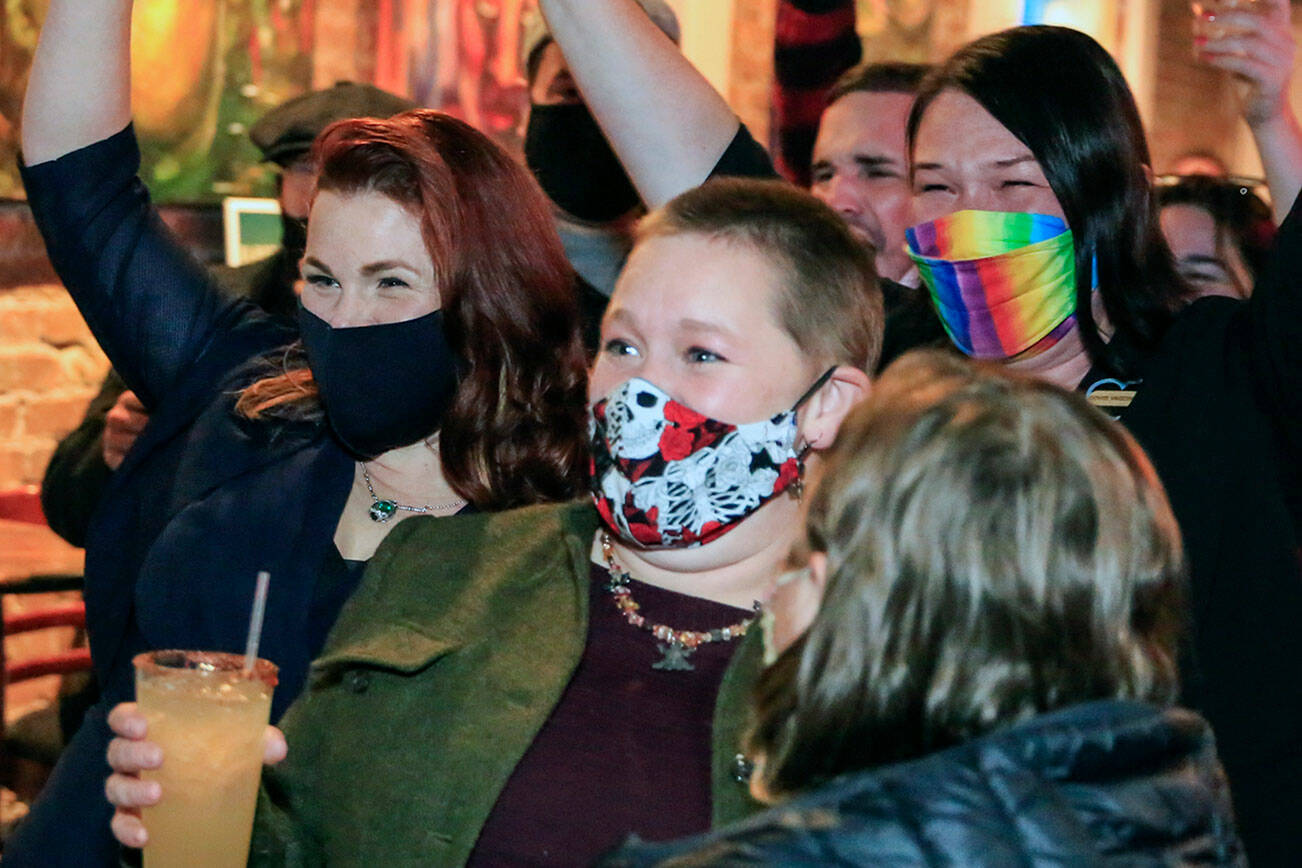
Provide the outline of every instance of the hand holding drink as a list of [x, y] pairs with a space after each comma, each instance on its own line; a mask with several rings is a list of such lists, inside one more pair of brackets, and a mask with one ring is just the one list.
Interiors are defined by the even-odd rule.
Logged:
[[1293, 66], [1294, 45], [1289, 0], [1197, 0], [1191, 3], [1195, 56], [1201, 61], [1230, 73], [1233, 77], [1245, 120], [1252, 126], [1279, 118], [1286, 111], [1289, 79]]
[[[116, 736], [110, 744], [108, 751], [108, 761], [114, 772], [106, 783], [106, 797], [117, 809], [111, 824], [118, 842], [130, 847], [142, 847], [148, 843], [149, 837], [141, 818], [141, 811], [159, 803], [163, 788], [156, 779], [144, 780], [141, 774], [159, 768], [164, 760], [163, 749], [153, 741], [146, 717], [140, 713], [136, 703], [121, 703], [109, 714], [108, 723]], [[276, 728], [269, 726], [262, 731], [262, 764], [276, 764], [288, 754], [284, 735]]]
[[1202, 57], [1208, 53], [1207, 44], [1234, 35], [1238, 32], [1233, 16], [1227, 14], [1239, 10], [1253, 11], [1257, 0], [1193, 0], [1191, 7], [1193, 18], [1192, 28], [1195, 53]]
[[243, 866], [246, 861], [261, 768], [263, 735], [268, 723], [276, 666], [260, 659], [250, 674], [245, 672], [241, 656], [206, 652], [162, 651], [142, 653], [134, 660], [137, 676], [137, 710], [144, 718], [151, 741], [160, 748], [163, 761], [156, 769], [142, 771], [142, 780], [158, 782], [163, 796], [156, 805], [142, 810], [142, 819], [151, 834], [144, 853], [145, 868], [169, 868], [173, 866]]
[[135, 657], [137, 702], [119, 704], [110, 714], [108, 723], [118, 737], [109, 744], [108, 761], [114, 772], [106, 783], [107, 798], [117, 809], [111, 824], [116, 838], [127, 846], [144, 847], [145, 868], [169, 868], [173, 866], [242, 866], [246, 864], [262, 763], [276, 763], [285, 756], [285, 741], [279, 731], [267, 725], [277, 666], [256, 656], [268, 581], [266, 573], [259, 575], [246, 655], [174, 650], [146, 652]]

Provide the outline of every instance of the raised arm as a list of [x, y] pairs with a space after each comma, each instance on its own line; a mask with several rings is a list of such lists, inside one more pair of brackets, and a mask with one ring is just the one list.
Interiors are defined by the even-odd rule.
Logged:
[[130, 127], [130, 36], [131, 0], [52, 0], [39, 44], [25, 100], [22, 134], [23, 175], [28, 201], [54, 267], [107, 355], [132, 392], [151, 411], [220, 333], [219, 325], [239, 322], [247, 305], [229, 301], [216, 292], [207, 273], [162, 224], [138, 175], [141, 157]]
[[1302, 133], [1289, 103], [1289, 86], [1295, 54], [1288, 0], [1259, 0], [1252, 12], [1233, 10], [1222, 15], [1224, 30], [1231, 34], [1208, 42], [1204, 49], [1208, 62], [1233, 74], [1243, 113], [1257, 141], [1271, 195], [1272, 208], [1280, 226], [1270, 260], [1257, 279], [1245, 312], [1251, 338], [1240, 345], [1248, 348], [1254, 383], [1263, 405], [1269, 408], [1294, 457], [1302, 454], [1302, 283], [1302, 211], [1297, 200], [1302, 184]]
[[649, 209], [657, 207], [706, 180], [739, 129], [739, 122], [727, 102], [632, 0], [541, 0], [540, 4], [549, 27], [586, 102]]
[[1295, 43], [1292, 29], [1289, 0], [1259, 0], [1252, 9], [1221, 12], [1219, 32], [1225, 34], [1207, 40], [1200, 53], [1207, 63], [1233, 74], [1243, 116], [1250, 128], [1262, 161], [1276, 222], [1282, 223], [1302, 189], [1302, 131], [1290, 103], [1289, 92], [1295, 57]]
[[132, 0], [51, 0], [32, 68], [24, 104], [20, 144], [26, 164], [33, 167], [102, 140], [123, 129], [130, 120], [130, 29]]

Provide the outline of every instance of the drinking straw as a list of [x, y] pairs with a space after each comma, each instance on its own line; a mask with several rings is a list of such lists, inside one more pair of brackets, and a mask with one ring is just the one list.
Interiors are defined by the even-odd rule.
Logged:
[[251, 674], [255, 666], [263, 623], [270, 576], [268, 571], [260, 571], [257, 576], [255, 592], [246, 647], [244, 665], [244, 671]]

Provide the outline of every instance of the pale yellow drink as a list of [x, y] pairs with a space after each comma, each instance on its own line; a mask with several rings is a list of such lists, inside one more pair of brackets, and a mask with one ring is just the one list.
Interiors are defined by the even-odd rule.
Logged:
[[260, 659], [251, 678], [243, 672], [242, 656], [207, 652], [155, 651], [135, 657], [137, 704], [148, 722], [147, 739], [159, 745], [164, 758], [161, 767], [142, 776], [161, 783], [161, 800], [141, 813], [149, 837], [143, 853], [145, 868], [225, 868], [242, 868], [246, 864], [261, 768], [263, 736], [268, 720], [276, 666]]

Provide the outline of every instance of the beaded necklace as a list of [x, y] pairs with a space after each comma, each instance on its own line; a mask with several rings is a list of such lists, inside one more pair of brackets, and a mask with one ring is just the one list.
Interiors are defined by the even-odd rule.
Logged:
[[614, 560], [613, 546], [608, 533], [602, 532], [600, 540], [609, 578], [606, 589], [612, 596], [616, 607], [629, 624], [652, 633], [659, 642], [656, 647], [663, 657], [652, 665], [652, 669], [672, 671], [691, 671], [695, 668], [688, 659], [700, 645], [731, 641], [746, 634], [762, 607], [757, 600], [753, 607], [756, 615], [731, 625], [706, 631], [678, 630], [666, 625], [652, 622], [639, 613], [640, 605], [633, 599], [629, 585], [632, 576]]

